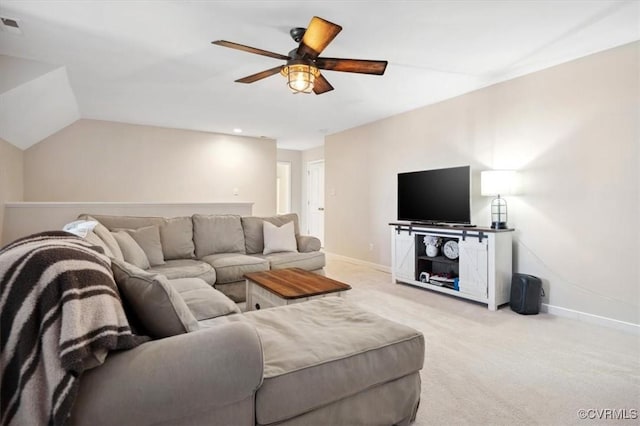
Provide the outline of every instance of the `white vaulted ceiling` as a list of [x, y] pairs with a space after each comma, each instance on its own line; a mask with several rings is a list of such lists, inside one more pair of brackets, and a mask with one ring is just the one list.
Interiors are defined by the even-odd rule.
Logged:
[[[79, 117], [226, 133], [239, 126], [247, 136], [264, 136], [277, 139], [281, 148], [304, 149], [321, 144], [326, 133], [336, 132], [443, 100], [501, 81], [640, 39], [640, 1], [561, 1], [318, 1], [4, 1], [0, 5], [0, 16], [19, 19], [22, 35], [0, 30], [0, 54], [45, 63], [40, 70], [19, 78], [6, 82], [0, 60], [1, 114], [0, 131], [10, 142], [25, 148]], [[336, 89], [323, 95], [291, 95], [279, 74], [249, 85], [234, 83], [236, 79], [282, 64], [278, 60], [212, 45], [213, 40], [224, 39], [284, 54], [296, 47], [288, 32], [291, 27], [306, 26], [314, 14], [343, 26], [343, 30], [321, 56], [389, 60], [385, 76], [373, 76], [326, 71], [322, 73]], [[20, 89], [11, 101], [21, 105], [33, 103], [30, 114], [7, 116], [5, 93]], [[41, 99], [59, 100], [60, 110], [38, 106]]]
[[0, 56], [0, 138], [10, 142], [20, 148], [25, 149], [74, 122], [80, 118], [77, 102], [69, 83], [65, 67], [3, 55]]

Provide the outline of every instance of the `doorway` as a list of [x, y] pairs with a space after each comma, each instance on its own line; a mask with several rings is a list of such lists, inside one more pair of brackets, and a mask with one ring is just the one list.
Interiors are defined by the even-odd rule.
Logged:
[[291, 212], [291, 162], [283, 162], [279, 161], [277, 164], [277, 180], [276, 185], [277, 207], [276, 205], [277, 214], [285, 214]]
[[320, 239], [322, 247], [324, 247], [324, 180], [325, 164], [323, 159], [319, 161], [312, 161], [307, 163], [307, 214], [308, 234], [316, 237]]

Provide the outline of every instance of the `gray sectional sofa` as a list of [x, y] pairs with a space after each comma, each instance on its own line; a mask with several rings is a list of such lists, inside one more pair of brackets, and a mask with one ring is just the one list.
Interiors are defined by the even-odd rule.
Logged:
[[[300, 235], [297, 214], [289, 214], [270, 217], [243, 217], [235, 215], [198, 215], [171, 218], [100, 215], [82, 215], [78, 219], [97, 220], [102, 226], [94, 229], [96, 236], [94, 242], [102, 247], [111, 256], [123, 261], [123, 256], [117, 242], [113, 242], [110, 233], [122, 230], [142, 230], [154, 235], [150, 228], [157, 227], [156, 233], [158, 241], [154, 244], [153, 238], [143, 235], [141, 245], [151, 263], [146, 271], [165, 275], [168, 279], [183, 278], [200, 278], [222, 292], [236, 302], [242, 302], [246, 299], [244, 273], [295, 267], [322, 274], [325, 263], [325, 255], [320, 250], [320, 242], [316, 237]], [[279, 252], [264, 255], [263, 224], [264, 220], [279, 226], [293, 220], [298, 252]], [[155, 249], [159, 254], [151, 256]]]
[[[129, 323], [135, 334], [150, 336], [151, 340], [132, 349], [110, 352], [103, 362], [83, 372], [68, 424], [76, 425], [407, 425], [415, 419], [421, 392], [420, 371], [424, 363], [425, 343], [421, 332], [362, 310], [347, 297], [328, 297], [298, 304], [242, 313], [237, 304], [221, 292], [238, 286], [243, 273], [262, 269], [293, 266], [316, 270], [325, 265], [316, 239], [297, 236], [299, 252], [261, 255], [260, 220], [283, 223], [296, 217], [242, 218], [235, 216], [204, 217], [195, 215], [191, 218], [145, 218], [92, 216], [101, 223], [85, 238], [110, 257], [111, 270]], [[139, 251], [145, 247], [142, 260], [128, 249], [128, 238], [119, 232], [135, 236]], [[144, 269], [126, 261], [125, 257], [142, 264], [165, 263]], [[95, 312], [84, 312], [86, 321], [101, 313], [98, 306]], [[232, 290], [230, 294], [240, 300], [244, 292]]]
[[341, 297], [328, 297], [303, 303], [245, 313], [234, 312], [194, 323], [198, 329], [149, 342], [130, 350], [110, 354], [104, 364], [84, 373], [70, 420], [71, 425], [306, 425], [409, 425], [415, 418], [420, 398], [421, 383], [419, 373], [424, 361], [424, 338], [420, 332], [364, 311]]

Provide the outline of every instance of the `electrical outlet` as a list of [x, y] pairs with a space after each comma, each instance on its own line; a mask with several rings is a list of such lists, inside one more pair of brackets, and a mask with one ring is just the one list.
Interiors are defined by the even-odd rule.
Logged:
[[374, 247], [374, 244], [373, 243], [369, 243], [368, 247], [369, 251], [373, 251]]
[[233, 194], [234, 196], [238, 196], [239, 194], [239, 188], [235, 187], [234, 189], [233, 187]]

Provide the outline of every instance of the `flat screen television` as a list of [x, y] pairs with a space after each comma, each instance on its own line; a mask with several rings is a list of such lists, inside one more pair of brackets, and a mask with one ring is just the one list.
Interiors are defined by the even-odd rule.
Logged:
[[470, 166], [448, 168], [402, 173], [398, 173], [398, 197], [397, 212], [398, 220], [426, 223], [445, 223], [470, 224], [471, 208], [471, 185]]

